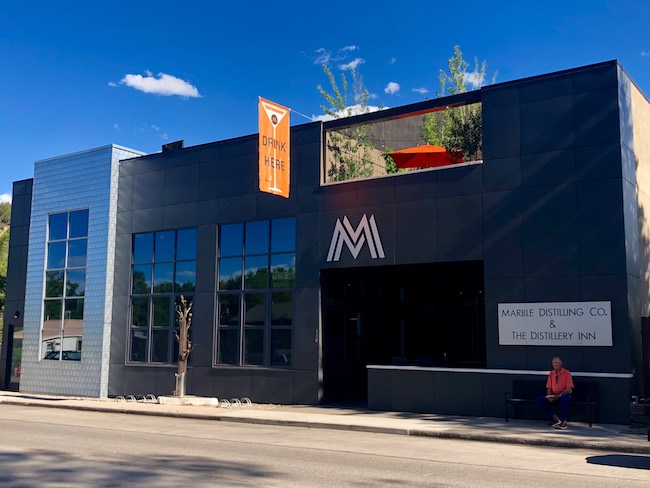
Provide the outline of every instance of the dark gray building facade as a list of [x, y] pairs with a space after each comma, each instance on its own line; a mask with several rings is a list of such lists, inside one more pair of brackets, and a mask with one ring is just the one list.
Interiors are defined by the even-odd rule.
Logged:
[[[650, 314], [649, 272], [650, 104], [617, 62], [606, 63], [485, 87], [473, 92], [345, 119], [291, 128], [291, 195], [286, 199], [257, 191], [257, 135], [119, 160], [117, 168], [113, 258], [104, 284], [108, 317], [102, 360], [97, 365], [98, 395], [171, 394], [176, 384], [175, 307], [181, 295], [193, 301], [192, 351], [187, 380], [188, 394], [223, 398], [248, 397], [259, 403], [311, 404], [355, 400], [377, 409], [487, 416], [504, 415], [504, 396], [515, 379], [536, 379], [542, 387], [553, 356], [561, 356], [577, 380], [599, 383], [601, 421], [628, 422], [630, 394], [648, 395], [648, 358], [643, 356], [642, 319]], [[443, 107], [481, 102], [483, 159], [458, 165], [324, 184], [327, 133], [360, 124], [393, 124]], [[533, 308], [580, 309], [607, 302], [608, 341], [594, 345], [548, 341], [510, 343], [500, 336], [502, 306]], [[36, 181], [16, 182], [5, 324], [13, 322], [14, 308], [23, 318], [28, 273], [30, 201], [40, 191]], [[24, 339], [45, 348], [43, 311], [24, 322]], [[49, 391], [34, 379], [19, 383], [21, 389]], [[58, 360], [47, 367], [81, 376]], [[46, 284], [58, 268], [45, 266]], [[86, 272], [86, 294], [90, 294], [91, 271]], [[47, 362], [41, 349], [33, 364]], [[7, 367], [3, 383], [8, 386], [12, 368]], [[4, 340], [2, 358], [12, 360]], [[93, 227], [88, 233], [89, 263]], [[61, 300], [73, 300], [67, 287]]]

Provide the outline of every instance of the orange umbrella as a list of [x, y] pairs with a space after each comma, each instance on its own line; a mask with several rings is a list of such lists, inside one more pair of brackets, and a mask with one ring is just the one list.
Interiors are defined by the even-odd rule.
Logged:
[[392, 152], [390, 155], [398, 168], [423, 168], [444, 166], [462, 162], [462, 154], [460, 151], [448, 152], [444, 147], [431, 145], [423, 145]]

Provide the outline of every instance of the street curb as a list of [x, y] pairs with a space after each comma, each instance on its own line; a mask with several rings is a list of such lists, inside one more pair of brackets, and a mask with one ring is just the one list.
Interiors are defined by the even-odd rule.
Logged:
[[462, 432], [450, 430], [439, 431], [393, 427], [384, 427], [355, 424], [341, 424], [317, 421], [269, 419], [211, 414], [197, 414], [186, 412], [170, 412], [146, 410], [141, 411], [120, 407], [73, 405], [50, 403], [45, 404], [38, 402], [0, 398], [0, 404], [19, 406], [37, 407], [134, 415], [180, 418], [263, 425], [270, 425], [316, 429], [341, 430], [397, 435], [471, 441], [500, 443], [547, 447], [574, 448], [624, 453], [650, 455], [650, 442], [647, 446], [635, 446], [624, 443], [562, 439], [543, 439], [519, 437], [471, 432]]
[[413, 430], [408, 433], [413, 436], [430, 437], [486, 442], [502, 443], [546, 447], [551, 447], [587, 449], [634, 454], [643, 454], [650, 455], [650, 447], [629, 445], [624, 443], [610, 442], [590, 441], [566, 439], [539, 439], [518, 437], [504, 436], [493, 434], [480, 434], [469, 432], [442, 431], [437, 432], [416, 430]]

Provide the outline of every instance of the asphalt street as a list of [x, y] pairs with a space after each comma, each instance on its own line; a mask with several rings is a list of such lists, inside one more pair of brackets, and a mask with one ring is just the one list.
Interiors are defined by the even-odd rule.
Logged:
[[3, 441], [0, 447], [0, 487], [78, 486], [82, 487], [147, 486], [159, 487], [189, 485], [194, 487], [215, 486], [281, 486], [285, 487], [354, 486], [526, 487], [556, 485], [593, 488], [618, 486], [645, 487], [650, 486], [650, 457], [645, 455], [605, 452], [601, 450], [573, 449], [395, 435], [332, 429], [222, 422], [207, 419], [133, 415], [118, 413], [58, 409], [0, 404], [0, 429]]

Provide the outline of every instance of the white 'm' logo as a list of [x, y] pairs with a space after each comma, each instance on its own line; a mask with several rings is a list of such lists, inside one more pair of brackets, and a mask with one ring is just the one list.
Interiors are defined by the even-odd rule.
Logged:
[[342, 223], [337, 217], [337, 219], [327, 257], [327, 262], [335, 261], [339, 261], [344, 242], [355, 260], [358, 256], [363, 245], [367, 240], [370, 254], [373, 259], [380, 258], [385, 258], [385, 255], [375, 220], [374, 215], [368, 219], [364, 213], [355, 231], [350, 223], [346, 215]]

